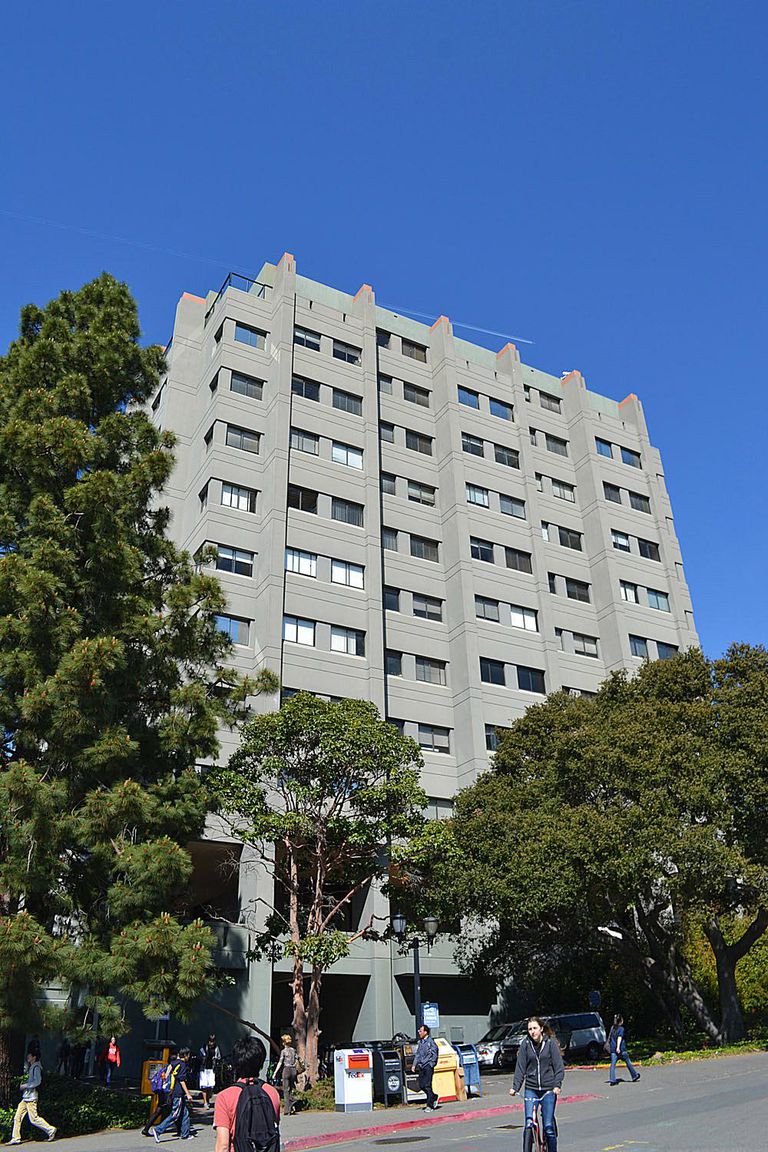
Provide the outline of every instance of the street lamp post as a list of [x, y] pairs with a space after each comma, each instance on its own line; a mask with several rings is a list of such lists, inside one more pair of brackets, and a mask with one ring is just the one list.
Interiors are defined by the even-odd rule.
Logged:
[[[420, 939], [415, 935], [407, 946], [413, 950], [414, 1014], [417, 1034], [422, 1022], [421, 982], [420, 963]], [[423, 919], [423, 928], [427, 938], [427, 950], [430, 951], [439, 927], [439, 923], [436, 917], [428, 916]], [[401, 912], [397, 912], [392, 918], [392, 928], [396, 937], [402, 942], [406, 936], [407, 924], [406, 918]]]

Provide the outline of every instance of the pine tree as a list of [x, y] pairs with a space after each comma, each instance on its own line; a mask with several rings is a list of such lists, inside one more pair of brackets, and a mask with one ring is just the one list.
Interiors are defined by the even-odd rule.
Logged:
[[185, 1011], [207, 986], [212, 938], [202, 923], [183, 921], [183, 896], [192, 868], [184, 845], [201, 834], [207, 806], [206, 789], [194, 766], [217, 753], [217, 730], [245, 716], [248, 695], [276, 687], [268, 671], [256, 682], [243, 681], [224, 666], [231, 643], [215, 626], [225, 600], [216, 579], [203, 573], [167, 538], [168, 514], [159, 497], [173, 467], [172, 437], [155, 429], [141, 407], [157, 387], [164, 364], [162, 350], [140, 345], [136, 306], [126, 286], [105, 274], [76, 292], [65, 292], [43, 309], [29, 305], [22, 310], [19, 338], [0, 361], [0, 1100], [9, 1096], [19, 1035], [40, 1025], [40, 988], [55, 976], [71, 987], [69, 1026], [87, 1036], [100, 1018], [100, 1033], [119, 1032], [124, 997], [135, 998], [149, 1015]]

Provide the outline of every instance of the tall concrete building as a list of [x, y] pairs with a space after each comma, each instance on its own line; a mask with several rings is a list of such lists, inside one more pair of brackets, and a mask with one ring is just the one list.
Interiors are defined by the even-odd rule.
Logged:
[[[456, 337], [445, 316], [429, 327], [380, 307], [366, 284], [353, 296], [299, 276], [288, 253], [276, 265], [265, 264], [256, 281], [233, 276], [205, 299], [185, 294], [178, 305], [166, 377], [151, 405], [154, 420], [176, 434], [178, 463], [167, 493], [175, 539], [194, 554], [205, 544], [217, 546], [217, 569], [229, 603], [220, 625], [232, 635], [237, 666], [245, 673], [267, 666], [279, 674], [284, 696], [302, 688], [330, 698], [368, 698], [424, 750], [424, 782], [433, 816], [450, 813], [453, 796], [487, 767], [499, 730], [552, 690], [591, 694], [610, 671], [671, 655], [698, 642], [659, 451], [651, 446], [640, 400], [631, 394], [619, 403], [589, 391], [578, 371], [559, 378], [523, 364], [512, 343], [496, 353]], [[290, 1019], [287, 963], [271, 966], [247, 960], [248, 918], [271, 899], [271, 878], [243, 861], [234, 876], [221, 866], [234, 847], [213, 823], [208, 840], [193, 847], [200, 906], [238, 925], [223, 930], [218, 962], [234, 976], [223, 1003], [239, 1014], [278, 1026]], [[324, 1040], [385, 1036], [408, 1026], [411, 959], [388, 945], [359, 942], [324, 982]], [[468, 984], [455, 970], [449, 944], [439, 942], [424, 965], [424, 997], [439, 1002], [446, 1034], [474, 1039], [484, 1029], [495, 991]], [[373, 910], [387, 915], [382, 896], [374, 890], [351, 913], [350, 928]]]

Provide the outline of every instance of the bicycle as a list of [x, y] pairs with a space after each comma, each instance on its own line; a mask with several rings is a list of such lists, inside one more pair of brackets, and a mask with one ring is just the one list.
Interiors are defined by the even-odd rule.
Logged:
[[[548, 1152], [548, 1142], [542, 1127], [540, 1117], [542, 1097], [534, 1101], [531, 1125], [524, 1128], [523, 1139], [523, 1152]], [[557, 1134], [557, 1128], [555, 1123], [555, 1131]]]

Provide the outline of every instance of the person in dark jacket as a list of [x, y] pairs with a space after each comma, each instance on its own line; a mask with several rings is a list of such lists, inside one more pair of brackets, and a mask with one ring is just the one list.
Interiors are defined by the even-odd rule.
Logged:
[[419, 1041], [413, 1059], [413, 1071], [418, 1073], [419, 1088], [426, 1094], [426, 1101], [425, 1111], [435, 1111], [438, 1106], [438, 1098], [432, 1087], [433, 1076], [438, 1059], [438, 1050], [429, 1027], [422, 1024], [418, 1030]]
[[616, 1067], [619, 1060], [623, 1060], [634, 1083], [640, 1079], [640, 1073], [635, 1070], [627, 1051], [623, 1016], [616, 1014], [609, 1035], [608, 1041], [610, 1050], [610, 1068], [609, 1085], [614, 1086], [620, 1082], [616, 1079]]
[[518, 1051], [513, 1083], [510, 1095], [515, 1095], [524, 1085], [525, 1125], [523, 1139], [524, 1152], [530, 1152], [533, 1138], [532, 1128], [534, 1108], [537, 1100], [540, 1104], [541, 1121], [546, 1140], [548, 1152], [557, 1152], [557, 1130], [555, 1122], [555, 1110], [557, 1099], [561, 1091], [565, 1071], [560, 1047], [550, 1028], [541, 1018], [533, 1016], [528, 1021], [527, 1029], [528, 1035], [523, 1040]]

